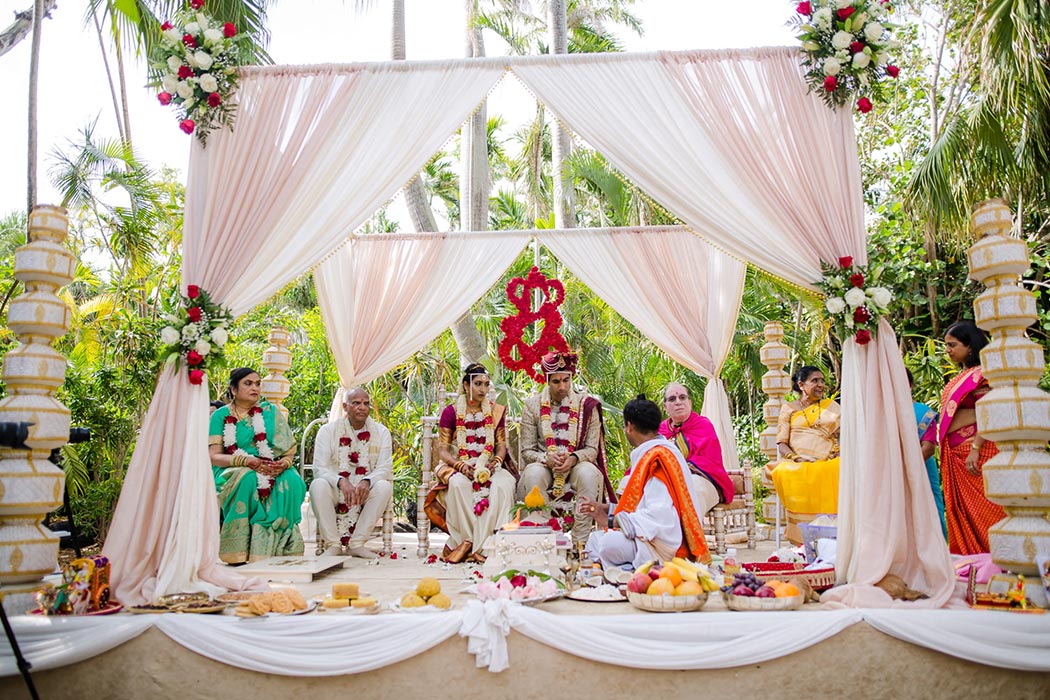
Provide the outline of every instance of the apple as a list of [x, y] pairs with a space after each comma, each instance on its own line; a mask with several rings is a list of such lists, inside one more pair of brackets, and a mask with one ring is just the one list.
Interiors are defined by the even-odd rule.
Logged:
[[660, 576], [660, 572], [662, 571], [662, 568], [651, 568], [648, 573], [649, 578], [653, 581], [657, 580]]
[[754, 595], [761, 598], [771, 598], [776, 597], [774, 589], [768, 586], [762, 586]]
[[651, 582], [650, 576], [646, 573], [639, 574], [635, 574], [628, 580], [627, 587], [629, 591], [637, 593], [646, 593]]
[[750, 588], [742, 584], [735, 587], [732, 591], [732, 595], [751, 597], [753, 597], [755, 594]]

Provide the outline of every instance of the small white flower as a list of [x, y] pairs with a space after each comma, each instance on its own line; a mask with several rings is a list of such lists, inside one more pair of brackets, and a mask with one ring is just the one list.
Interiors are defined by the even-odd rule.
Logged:
[[199, 85], [205, 92], [212, 93], [218, 91], [218, 82], [214, 75], [207, 73], [201, 75], [199, 79]]
[[196, 343], [194, 347], [197, 353], [203, 357], [209, 354], [211, 350], [211, 346], [209, 342], [203, 339], [199, 339]]
[[853, 32], [859, 32], [867, 21], [868, 17], [866, 13], [862, 12], [858, 14], [854, 14], [851, 18], [852, 22], [851, 28]]
[[193, 89], [191, 85], [185, 81], [179, 81], [176, 87], [177, 94], [184, 99], [187, 99], [193, 96]]
[[174, 345], [180, 341], [181, 336], [178, 330], [170, 326], [166, 326], [161, 331], [161, 342], [166, 346]]
[[228, 333], [224, 328], [219, 327], [212, 330], [210, 334], [211, 341], [218, 347], [223, 347], [228, 340]]
[[176, 92], [178, 80], [176, 76], [170, 73], [166, 73], [162, 79], [162, 86], [165, 91], [171, 93]]
[[820, 45], [818, 43], [811, 41], [806, 41], [802, 43], [803, 49], [807, 51], [814, 52], [818, 51], [820, 49]]
[[867, 87], [870, 82], [868, 76], [866, 72], [862, 72], [858, 77], [858, 81], [862, 86]]
[[871, 59], [869, 55], [863, 52], [859, 52], [854, 55], [852, 61], [853, 67], [860, 69], [866, 68], [870, 63]]
[[884, 32], [884, 28], [879, 22], [869, 22], [864, 29], [864, 34], [869, 43], [873, 43], [878, 42], [882, 37]]
[[164, 39], [172, 44], [178, 44], [181, 40], [181, 36], [179, 32], [176, 28], [172, 28], [163, 31], [162, 34]]
[[839, 10], [853, 5], [854, 0], [836, 0], [836, 6]]
[[210, 25], [208, 18], [203, 12], [197, 12], [196, 15], [196, 19], [198, 24], [205, 29], [209, 27]]
[[823, 7], [815, 12], [813, 16], [813, 22], [820, 30], [828, 30], [832, 25], [832, 10], [828, 7]]
[[840, 50], [847, 49], [853, 41], [854, 39], [853, 35], [849, 32], [838, 30], [832, 37], [832, 43], [833, 47]]
[[826, 309], [830, 315], [836, 315], [842, 312], [845, 308], [845, 301], [840, 297], [829, 297], [826, 302]]
[[886, 287], [874, 287], [869, 290], [868, 294], [875, 305], [880, 308], [884, 309], [893, 301], [893, 295]]
[[890, 57], [888, 53], [884, 51], [877, 52], [875, 59], [878, 66], [884, 66], [889, 63]]
[[212, 56], [204, 50], [198, 50], [194, 55], [197, 65], [203, 70], [208, 70], [211, 66], [213, 62]]
[[195, 34], [199, 33], [201, 28], [199, 24], [195, 22], [190, 22], [184, 26], [185, 33], [196, 35]]
[[199, 336], [199, 329], [197, 324], [189, 323], [183, 326], [181, 335], [184, 342], [196, 342]]
[[193, 97], [187, 99], [183, 102], [183, 106], [186, 110], [190, 110], [195, 105], [196, 101]]
[[224, 37], [222, 31], [214, 28], [210, 28], [204, 31], [204, 37], [206, 42], [213, 43], [221, 42]]
[[866, 303], [867, 297], [864, 291], [858, 287], [854, 287], [845, 293], [844, 298], [845, 302], [852, 308], [854, 309], [864, 305]]
[[180, 67], [183, 65], [181, 60], [176, 56], [168, 56], [167, 65], [171, 73], [177, 74]]
[[830, 76], [837, 76], [841, 71], [842, 65], [838, 58], [830, 57], [824, 61], [823, 68], [824, 74]]

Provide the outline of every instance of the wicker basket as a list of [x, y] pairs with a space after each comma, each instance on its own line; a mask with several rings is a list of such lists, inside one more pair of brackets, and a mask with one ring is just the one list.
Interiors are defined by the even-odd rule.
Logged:
[[786, 581], [796, 578], [804, 579], [815, 591], [823, 591], [835, 585], [836, 577], [834, 568], [819, 569], [804, 571], [804, 564], [796, 562], [757, 562], [742, 564], [743, 570], [753, 573], [759, 581], [781, 580]]
[[804, 595], [800, 594], [796, 596], [775, 598], [764, 598], [749, 596], [740, 596], [723, 593], [723, 598], [729, 610], [746, 611], [793, 610], [801, 608], [804, 602]]
[[634, 607], [651, 612], [686, 612], [699, 610], [707, 603], [709, 593], [705, 592], [698, 595], [679, 596], [669, 595], [649, 595], [628, 591], [628, 600]]

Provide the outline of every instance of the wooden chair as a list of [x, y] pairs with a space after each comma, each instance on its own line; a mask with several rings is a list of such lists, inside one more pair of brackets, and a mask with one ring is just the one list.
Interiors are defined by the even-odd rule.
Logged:
[[[306, 472], [309, 471], [312, 479], [314, 475], [313, 454], [313, 441], [316, 437], [316, 431], [328, 421], [327, 416], [313, 420], [304, 430], [300, 445], [300, 453], [299, 466], [301, 475], [306, 482]], [[392, 499], [372, 534], [373, 539], [377, 534], [382, 536], [383, 552], [388, 555], [394, 551], [392, 542], [394, 515]], [[315, 554], [319, 556], [323, 553], [328, 545], [321, 536], [318, 528], [315, 522], [314, 531]], [[312, 518], [312, 504], [309, 511]], [[309, 502], [309, 490], [306, 497]], [[309, 452], [307, 447], [309, 441]]]
[[754, 508], [751, 463], [745, 459], [740, 470], [726, 470], [733, 482], [734, 500], [728, 504], [718, 504], [704, 517], [704, 527], [706, 532], [714, 531], [715, 545], [715, 552], [721, 555], [726, 552], [726, 534], [747, 533], [747, 548], [755, 549], [756, 522]]

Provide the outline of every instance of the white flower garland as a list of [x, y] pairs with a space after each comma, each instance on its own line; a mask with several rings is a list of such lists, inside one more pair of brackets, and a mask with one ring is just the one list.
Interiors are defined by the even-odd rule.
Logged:
[[[348, 480], [352, 487], [356, 487], [372, 473], [371, 447], [370, 443], [371, 433], [367, 429], [367, 422], [361, 431], [354, 430], [347, 420], [343, 420], [339, 437], [338, 462], [341, 468], [339, 476]], [[340, 492], [336, 511], [337, 530], [341, 535], [341, 543], [346, 546], [355, 529], [362, 510], [362, 505], [349, 506]], [[350, 435], [346, 434], [349, 425]]]
[[[482, 399], [480, 413], [467, 413], [466, 397], [461, 395], [456, 402], [456, 430], [459, 459], [471, 463], [474, 468], [473, 491], [473, 513], [480, 517], [489, 506], [490, 484], [491, 473], [487, 466], [495, 448], [495, 428], [492, 413], [492, 406], [487, 396]], [[476, 439], [468, 443], [468, 436]]]
[[[253, 434], [256, 438], [256, 446], [258, 457], [272, 461], [275, 456], [265, 437], [266, 432], [262, 409], [258, 406], [253, 406], [248, 413], [248, 417], [250, 417]], [[230, 403], [228, 407], [229, 413], [223, 427], [223, 443], [225, 452], [234, 456], [242, 456], [246, 458], [253, 456], [237, 446], [236, 435], [237, 425], [240, 421], [234, 417], [234, 404]], [[257, 479], [257, 488], [260, 498], [267, 498], [272, 488], [273, 478], [256, 471]], [[257, 438], [262, 435], [262, 439]]]

